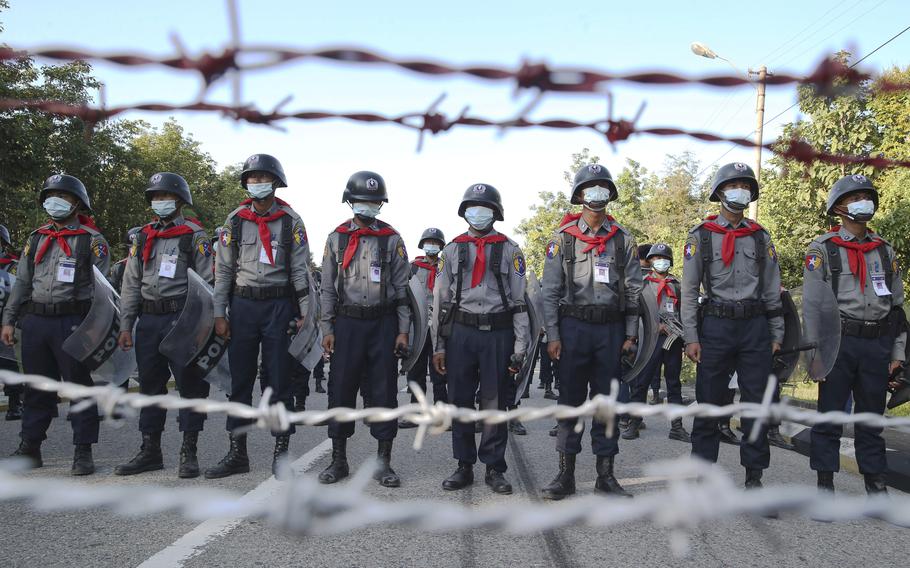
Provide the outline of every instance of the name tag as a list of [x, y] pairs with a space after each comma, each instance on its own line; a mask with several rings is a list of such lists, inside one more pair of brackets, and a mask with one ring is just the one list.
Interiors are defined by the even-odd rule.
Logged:
[[595, 269], [594, 276], [595, 282], [602, 283], [609, 283], [610, 281], [609, 264], [605, 261], [595, 261]]
[[884, 274], [873, 274], [872, 277], [873, 288], [877, 296], [884, 296], [891, 295], [886, 283]]
[[[264, 264], [273, 265], [273, 263], [269, 261], [267, 250], [264, 246], [260, 248], [260, 253], [259, 262]], [[277, 242], [273, 241], [271, 245], [272, 258], [277, 260], [278, 252]]]
[[370, 266], [370, 281], [376, 283], [381, 282], [381, 264], [377, 262], [372, 262]]
[[671, 300], [666, 300], [664, 306], [664, 311], [670, 313], [674, 313], [675, 311], [675, 303]]
[[76, 260], [73, 258], [65, 257], [67, 258], [60, 258], [58, 264], [56, 277], [57, 281], [67, 283], [73, 283], [75, 278]]
[[176, 276], [177, 255], [161, 254], [161, 261], [158, 276], [166, 278], [172, 279]]

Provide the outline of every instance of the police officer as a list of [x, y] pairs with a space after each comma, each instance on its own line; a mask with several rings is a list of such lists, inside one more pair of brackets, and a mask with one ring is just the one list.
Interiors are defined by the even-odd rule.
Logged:
[[[721, 203], [720, 214], [709, 217], [690, 231], [684, 251], [681, 318], [684, 330], [687, 357], [697, 363], [696, 396], [699, 403], [724, 404], [731, 371], [736, 370], [742, 402], [761, 402], [771, 371], [772, 353], [779, 350], [784, 334], [780, 294], [780, 271], [771, 237], [760, 225], [744, 217], [744, 211], [759, 195], [759, 185], [751, 168], [739, 162], [723, 165], [714, 176], [710, 200]], [[765, 426], [755, 442], [743, 441], [740, 446], [741, 463], [746, 469], [745, 487], [760, 488], [763, 470], [769, 466], [770, 454]], [[715, 418], [695, 418], [692, 435], [692, 454], [716, 463], [719, 450], [720, 436]], [[699, 326], [698, 286], [703, 286], [707, 299]], [[752, 429], [752, 420], [743, 419], [743, 431]]]
[[[878, 208], [879, 196], [871, 181], [862, 174], [844, 176], [832, 186], [827, 199], [827, 215], [841, 218], [841, 225], [813, 240], [805, 254], [804, 281], [825, 281], [830, 285], [838, 301], [842, 327], [840, 348], [832, 371], [818, 386], [818, 412], [844, 410], [852, 392], [855, 412], [884, 413], [889, 374], [899, 367], [904, 358], [906, 339], [902, 278], [892, 246], [866, 226]], [[855, 424], [855, 447], [859, 470], [863, 474], [867, 494], [885, 493], [886, 452], [881, 427]], [[810, 467], [816, 471], [819, 489], [834, 491], [833, 474], [839, 470], [839, 451], [842, 426], [828, 423], [812, 426]]]
[[123, 258], [119, 260], [111, 266], [110, 272], [108, 276], [108, 280], [117, 293], [121, 293], [123, 279], [127, 263], [130, 257], [134, 237], [143, 227], [133, 227], [123, 234], [121, 243], [122, 247]]
[[[589, 164], [576, 171], [570, 203], [584, 206], [581, 214], [567, 214], [553, 238], [547, 246], [542, 285], [549, 355], [559, 361], [561, 386], [558, 403], [576, 406], [581, 405], [590, 394], [608, 394], [613, 380], [621, 378], [623, 353], [632, 353], [638, 340], [638, 310], [642, 279], [637, 246], [631, 233], [606, 213], [606, 205], [618, 197], [617, 188], [609, 171], [603, 165]], [[542, 490], [543, 498], [558, 500], [575, 493], [575, 459], [581, 448], [582, 430], [575, 431], [577, 420], [561, 420], [558, 425], [557, 448], [559, 455], [559, 472], [552, 482]], [[612, 436], [607, 438], [605, 424], [595, 419], [591, 428], [592, 449], [596, 457], [596, 490], [616, 495], [629, 496], [614, 477], [614, 459], [618, 452], [618, 423], [614, 425]]]
[[[65, 352], [61, 346], [70, 334], [82, 321], [90, 309], [94, 283], [92, 268], [93, 264], [105, 275], [109, 268], [109, 250], [107, 242], [87, 214], [91, 208], [90, 198], [83, 183], [72, 175], [56, 174], [46, 180], [39, 194], [39, 201], [50, 218], [49, 222], [30, 234], [24, 249], [13, 291], [3, 313], [2, 341], [8, 346], [14, 343], [14, 326], [19, 325], [22, 331], [22, 362], [24, 372], [83, 385], [93, 385], [88, 367]], [[13, 455], [27, 458], [33, 467], [40, 467], [42, 463], [40, 448], [56, 410], [57, 394], [28, 388], [25, 390], [20, 445]], [[90, 404], [78, 412], [71, 411], [68, 416], [73, 428], [74, 458], [71, 473], [75, 475], [88, 475], [95, 471], [91, 445], [98, 442], [99, 418], [96, 404]], [[71, 406], [81, 402], [73, 399]]]
[[[328, 237], [323, 260], [321, 297], [323, 342], [324, 351], [331, 355], [328, 386], [329, 408], [355, 407], [358, 388], [370, 405], [393, 408], [397, 406], [397, 357], [407, 352], [410, 311], [406, 299], [409, 274], [409, 264], [403, 239], [391, 226], [377, 219], [383, 204], [388, 202], [386, 184], [378, 173], [360, 170], [349, 177], [341, 202], [350, 204], [354, 217], [343, 222]], [[397, 421], [370, 423], [371, 435], [378, 440], [379, 466], [372, 476], [384, 487], [400, 487], [400, 478], [390, 465], [393, 441], [397, 434]], [[333, 447], [331, 464], [319, 475], [319, 482], [326, 484], [335, 483], [349, 474], [345, 443], [354, 433], [354, 423], [329, 422], [328, 431]]]
[[[220, 231], [216, 262], [214, 298], [215, 331], [220, 337], [231, 340], [228, 353], [232, 379], [230, 401], [251, 404], [260, 349], [274, 400], [291, 408], [293, 403], [291, 375], [292, 358], [288, 352], [290, 338], [288, 331], [289, 322], [307, 312], [309, 251], [305, 227], [299, 215], [286, 203], [275, 196], [276, 189], [288, 186], [280, 161], [268, 154], [254, 154], [245, 160], [239, 180], [249, 196], [228, 217]], [[220, 478], [249, 471], [246, 434], [235, 430], [249, 424], [249, 420], [227, 417], [226, 427], [230, 434], [230, 448], [226, 456], [215, 466], [204, 471], [207, 478]], [[279, 461], [287, 455], [290, 436], [296, 429], [292, 426], [287, 432], [272, 432], [276, 439], [271, 470], [276, 474]], [[298, 328], [304, 320], [298, 319]]]
[[[682, 396], [680, 376], [681, 372], [683, 340], [680, 336], [666, 349], [665, 344], [671, 332], [663, 320], [679, 323], [679, 315], [681, 292], [680, 282], [669, 271], [673, 264], [673, 254], [670, 246], [663, 243], [655, 243], [646, 255], [652, 270], [646, 277], [642, 294], [650, 294], [655, 298], [661, 320], [659, 341], [639, 379], [633, 387], [631, 395], [631, 402], [645, 402], [651, 376], [661, 377], [661, 366], [667, 383], [667, 399], [670, 404], [682, 404]], [[681, 417], [672, 420], [669, 438], [689, 443], [690, 438], [683, 426]], [[638, 438], [642, 417], [635, 417], [630, 420], [630, 426], [623, 434], [624, 439]]]
[[650, 243], [647, 243], [638, 245], [638, 253], [639, 263], [643, 279], [651, 272], [652, 266], [650, 261], [647, 256], [653, 245]]
[[[7, 226], [0, 225], [0, 270], [15, 277], [17, 271], [19, 256], [15, 252]], [[4, 394], [7, 398], [7, 409], [4, 420], [11, 421], [22, 419], [22, 401], [23, 385], [4, 384]], [[16, 372], [20, 370], [18, 363], [10, 359], [0, 358], [0, 369], [8, 370]], [[0, 300], [0, 310], [8, 298], [8, 291]]]
[[[464, 408], [475, 408], [475, 395], [479, 392], [480, 408], [505, 410], [514, 401], [515, 389], [513, 376], [521, 367], [531, 339], [526, 305], [524, 301], [526, 262], [518, 245], [493, 228], [495, 221], [504, 219], [504, 211], [499, 191], [489, 184], [478, 183], [470, 186], [465, 192], [457, 213], [469, 224], [468, 231], [458, 236], [443, 249], [435, 291], [432, 328], [435, 349], [433, 363], [437, 371], [447, 377], [451, 403]], [[508, 467], [504, 458], [509, 431], [506, 424], [484, 425], [479, 450], [475, 438], [475, 424], [456, 422], [453, 426], [453, 456], [458, 462], [457, 470], [441, 484], [446, 491], [461, 489], [473, 484], [473, 465], [478, 459], [486, 465], [485, 483], [497, 494], [511, 494], [512, 486], [503, 476]]]
[[[142, 227], [134, 236], [122, 281], [119, 346], [126, 351], [134, 347], [133, 329], [136, 324], [135, 342], [140, 393], [151, 396], [167, 394], [167, 382], [173, 374], [181, 397], [195, 399], [208, 397], [209, 385], [202, 377], [197, 367], [185, 367], [176, 364], [159, 352], [159, 344], [173, 329], [186, 301], [189, 267], [211, 284], [213, 280], [211, 272], [212, 253], [209, 237], [198, 223], [183, 216], [183, 207], [193, 205], [190, 188], [185, 179], [178, 174], [163, 172], [152, 175], [144, 194], [157, 220]], [[150, 406], [140, 409], [139, 424], [142, 440], [138, 454], [128, 462], [115, 467], [115, 475], [131, 475], [164, 468], [160, 440], [166, 419], [166, 409]], [[190, 409], [180, 409], [179, 414], [179, 430], [183, 433], [178, 472], [180, 478], [198, 477], [197, 440], [206, 416]]]
[[[442, 230], [436, 228], [428, 228], [422, 234], [418, 247], [424, 251], [425, 255], [416, 257], [411, 264], [411, 276], [416, 275], [421, 283], [426, 287], [428, 307], [428, 313], [432, 314], [433, 293], [438, 272], [438, 264], [439, 254], [446, 243]], [[417, 383], [423, 391], [427, 392], [426, 376], [429, 371], [433, 390], [433, 401], [448, 402], [446, 379], [436, 371], [431, 362], [433, 351], [432, 340], [428, 332], [427, 338], [419, 357], [407, 375], [407, 381]], [[398, 424], [399, 428], [413, 428], [417, 425], [405, 419], [401, 419]], [[411, 401], [416, 403], [416, 397], [412, 394]]]

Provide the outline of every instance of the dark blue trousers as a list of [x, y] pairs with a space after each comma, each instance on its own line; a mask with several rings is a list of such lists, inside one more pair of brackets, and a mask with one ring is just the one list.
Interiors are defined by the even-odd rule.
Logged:
[[[168, 393], [167, 382], [173, 374], [178, 391], [183, 398], [207, 398], [210, 390], [209, 383], [204, 380], [196, 368], [178, 366], [170, 362], [159, 350], [159, 344], [172, 329], [180, 312], [169, 314], [141, 314], [136, 329], [135, 345], [139, 379], [140, 393], [147, 395], [163, 395]], [[139, 432], [148, 433], [164, 431], [166, 419], [166, 409], [151, 406], [140, 409]], [[181, 409], [178, 413], [179, 431], [201, 431], [206, 417], [204, 413], [195, 412], [189, 409]]]
[[[508, 373], [509, 362], [514, 349], [514, 333], [512, 328], [488, 331], [482, 331], [471, 326], [455, 323], [446, 344], [446, 363], [451, 403], [464, 408], [475, 408], [475, 398], [479, 388], [480, 408], [504, 410], [509, 407], [514, 396], [515, 388], [513, 377]], [[453, 427], [453, 457], [460, 462], [472, 464], [479, 460], [497, 471], [506, 472], [505, 452], [508, 438], [508, 427], [506, 423], [495, 425], [484, 425], [479, 448], [476, 443], [474, 423], [454, 422]]]
[[[824, 382], [819, 383], [818, 412], [843, 410], [851, 394], [853, 395], [855, 412], [870, 412], [883, 415], [885, 408], [889, 364], [894, 340], [893, 336], [872, 339], [847, 336], [842, 336], [840, 350], [834, 367]], [[882, 428], [858, 424], [854, 426], [855, 436], [855, 452], [860, 472], [864, 474], [881, 474], [887, 471], [885, 442], [881, 435]], [[813, 470], [834, 472], [840, 469], [840, 442], [843, 426], [830, 424], [819, 424], [812, 427], [811, 440], [810, 465]]]
[[[9, 384], [4, 384], [3, 388], [3, 392], [7, 397], [15, 395], [21, 395], [24, 389], [23, 385], [19, 384], [15, 385]], [[0, 369], [15, 372], [20, 372], [20, 367], [15, 361], [0, 358]]]
[[[562, 349], [559, 364], [559, 375], [560, 381], [559, 404], [578, 406], [597, 394], [609, 394], [611, 381], [621, 377], [621, 352], [625, 337], [625, 328], [622, 322], [602, 324], [589, 323], [570, 317], [563, 317], [560, 322], [560, 330]], [[618, 452], [618, 416], [613, 426], [613, 435], [609, 438], [605, 437], [606, 425], [596, 420], [592, 420], [591, 439], [593, 454], [600, 456], [615, 456]], [[584, 431], [575, 432], [576, 419], [558, 421], [557, 451], [569, 454], [581, 453], [581, 439]]]
[[659, 388], [662, 367], [667, 386], [667, 399], [669, 403], [682, 404], [681, 385], [680, 377], [682, 362], [682, 350], [683, 344], [682, 340], [675, 341], [669, 350], [663, 349], [663, 341], [667, 338], [661, 335], [657, 346], [650, 358], [647, 365], [632, 387], [631, 400], [635, 402], [646, 402], [649, 385], [654, 391], [654, 384], [652, 377], [657, 377], [657, 384]]
[[539, 382], [544, 385], [552, 386], [555, 378], [558, 383], [559, 376], [558, 365], [549, 356], [546, 342], [542, 342], [538, 350], [540, 361], [540, 375]]
[[[92, 386], [93, 382], [88, 368], [65, 352], [62, 347], [63, 342], [81, 322], [85, 316], [79, 315], [57, 316], [42, 316], [29, 314], [21, 321], [22, 360], [24, 372], [82, 385]], [[44, 441], [57, 404], [57, 394], [26, 388], [24, 393], [21, 438], [34, 442]], [[93, 444], [98, 442], [99, 430], [99, 420], [97, 406], [93, 404], [78, 413], [70, 412], [69, 417], [73, 427], [73, 444]], [[70, 401], [72, 406], [80, 401]]]
[[[291, 372], [292, 358], [288, 351], [290, 337], [287, 333], [289, 322], [297, 315], [291, 298], [256, 300], [233, 296], [231, 303], [230, 320], [231, 340], [228, 351], [232, 380], [230, 400], [248, 405], [252, 403], [252, 394], [257, 374], [260, 345], [262, 349], [262, 363], [273, 391], [271, 403], [281, 402], [291, 409], [293, 402]], [[249, 425], [251, 421], [228, 416], [226, 426], [229, 431]], [[296, 428], [292, 425], [288, 433], [294, 433]], [[283, 433], [273, 432], [276, 436]]]
[[[738, 320], [706, 316], [702, 325], [700, 337], [702, 352], [696, 375], [696, 398], [698, 402], [722, 405], [727, 404], [730, 396], [729, 381], [732, 370], [737, 371], [741, 402], [761, 402], [771, 371], [771, 338], [766, 317], [762, 315], [744, 320]], [[692, 433], [692, 454], [715, 463], [718, 458], [720, 439], [717, 418], [695, 418]], [[747, 436], [751, 433], [753, 419], [743, 419], [742, 428], [746, 435], [740, 446], [741, 465], [748, 469], [767, 469], [770, 461], [770, 452], [767, 437], [767, 425], [761, 428], [757, 441], [750, 443]]]
[[[397, 408], [397, 359], [394, 353], [395, 339], [398, 333], [397, 314], [391, 313], [376, 319], [357, 319], [339, 315], [335, 322], [335, 350], [331, 358], [328, 385], [328, 408], [344, 407], [355, 408], [357, 391], [363, 389], [364, 400], [372, 406], [391, 408]], [[397, 420], [370, 423], [371, 435], [378, 440], [393, 440], [397, 434]], [[328, 426], [329, 438], [349, 438], [354, 434], [355, 426], [353, 422], [340, 423], [332, 421]]]
[[[427, 373], [429, 372], [430, 377], [433, 388], [433, 402], [448, 402], [448, 397], [446, 377], [436, 372], [432, 364], [431, 356], [433, 351], [432, 341], [428, 334], [424, 347], [417, 360], [412, 368], [407, 374], [407, 381], [417, 383], [426, 394], [427, 392]], [[416, 403], [416, 398], [412, 393], [411, 401]]]

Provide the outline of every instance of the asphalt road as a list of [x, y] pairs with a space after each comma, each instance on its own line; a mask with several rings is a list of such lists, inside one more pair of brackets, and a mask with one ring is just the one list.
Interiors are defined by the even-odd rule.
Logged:
[[[169, 514], [127, 519], [102, 510], [42, 514], [23, 502], [0, 502], [0, 566], [185, 566], [189, 567], [228, 566], [400, 566], [443, 567], [506, 566], [699, 566], [895, 566], [907, 563], [907, 531], [875, 520], [822, 524], [791, 513], [778, 520], [738, 518], [698, 529], [692, 536], [690, 556], [680, 560], [672, 555], [666, 530], [643, 521], [606, 529], [570, 528], [518, 537], [493, 530], [474, 530], [457, 533], [428, 533], [398, 526], [373, 527], [334, 537], [299, 537], [275, 531], [260, 521], [194, 523]], [[455, 468], [449, 435], [429, 438], [420, 453], [411, 448], [415, 430], [400, 431], [392, 462], [402, 479], [402, 488], [388, 489], [371, 482], [367, 492], [380, 500], [433, 499], [479, 506], [538, 499], [539, 490], [556, 472], [554, 440], [546, 434], [553, 423], [541, 421], [527, 424], [528, 436], [510, 436], [507, 458], [510, 467], [507, 476], [516, 489], [512, 496], [496, 496], [483, 484], [480, 466], [474, 487], [460, 492], [444, 492], [439, 484]], [[135, 419], [102, 425], [101, 442], [95, 448], [97, 474], [78, 480], [88, 484], [132, 485], [150, 483], [171, 487], [218, 487], [255, 499], [267, 498], [281, 484], [270, 475], [272, 437], [258, 430], [250, 434], [251, 473], [218, 480], [179, 480], [175, 474], [180, 441], [173, 412], [164, 437], [165, 470], [126, 478], [113, 476], [113, 467], [133, 456], [140, 442]], [[636, 495], [660, 490], [666, 482], [644, 475], [645, 462], [689, 454], [689, 445], [667, 439], [668, 423], [650, 418], [640, 440], [622, 442], [616, 470], [622, 484]], [[290, 444], [295, 469], [314, 475], [328, 464], [330, 449], [324, 428], [300, 428]], [[24, 475], [39, 477], [69, 477], [72, 454], [71, 433], [66, 421], [55, 420], [43, 449], [45, 467]], [[772, 466], [765, 476], [766, 485], [815, 485], [806, 457], [772, 447]], [[199, 441], [202, 468], [217, 462], [228, 448], [223, 416], [213, 416]], [[348, 446], [352, 469], [376, 452], [376, 444], [361, 423]], [[593, 456], [584, 452], [578, 459], [578, 494], [592, 494], [595, 477]], [[743, 476], [736, 447], [722, 445], [720, 464], [739, 485]], [[0, 422], [0, 455], [9, 455], [18, 443], [18, 422]], [[835, 479], [840, 492], [862, 495], [862, 478], [844, 472]], [[325, 408], [326, 394], [311, 394], [308, 408]], [[529, 405], [552, 404], [535, 388]], [[589, 438], [585, 437], [585, 452], [589, 451]]]

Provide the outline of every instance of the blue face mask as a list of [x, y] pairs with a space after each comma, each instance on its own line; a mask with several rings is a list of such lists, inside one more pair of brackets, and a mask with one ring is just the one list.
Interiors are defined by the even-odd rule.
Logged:
[[63, 220], [70, 216], [73, 211], [75, 206], [63, 198], [53, 196], [45, 199], [43, 206], [48, 215], [53, 219], [58, 221]]
[[492, 225], [494, 221], [494, 213], [492, 209], [482, 206], [472, 206], [466, 208], [464, 217], [471, 227], [479, 231], [483, 231], [489, 229]]
[[440, 251], [440, 247], [435, 244], [427, 244], [422, 248], [427, 255], [432, 256], [438, 255]]
[[365, 202], [354, 202], [351, 206], [355, 215], [362, 218], [373, 219], [379, 215], [381, 207], [381, 203]]
[[274, 192], [272, 183], [247, 183], [247, 193], [254, 199], [264, 199]]
[[152, 201], [151, 207], [155, 214], [162, 218], [170, 217], [177, 209], [176, 200], [161, 200], [157, 201]]

